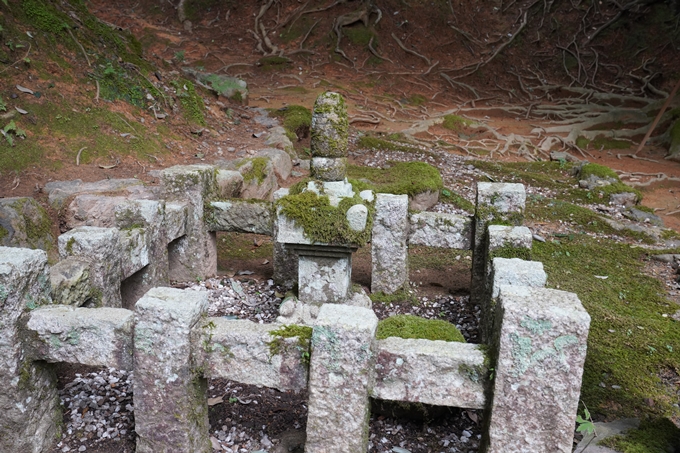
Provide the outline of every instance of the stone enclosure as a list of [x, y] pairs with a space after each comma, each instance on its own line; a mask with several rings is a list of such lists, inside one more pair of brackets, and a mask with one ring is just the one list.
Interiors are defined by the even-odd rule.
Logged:
[[[251, 178], [253, 168], [269, 168], [284, 180], [290, 172], [290, 157], [285, 150], [270, 149], [235, 164], [178, 166], [158, 172], [159, 186], [150, 188], [135, 180], [111, 180], [98, 183], [65, 182], [48, 185], [50, 203], [61, 210], [64, 219], [56, 250], [25, 233], [41, 223], [40, 206], [31, 199], [6, 199], [0, 207], [0, 224], [14, 240], [13, 247], [0, 247], [0, 379], [7, 384], [0, 396], [0, 452], [44, 452], [55, 443], [62, 418], [52, 363], [70, 363], [134, 370], [134, 399], [137, 452], [211, 452], [205, 379], [218, 377], [267, 387], [309, 391], [306, 452], [365, 452], [367, 447], [369, 398], [486, 410], [482, 452], [571, 452], [590, 318], [575, 294], [545, 288], [546, 276], [541, 263], [522, 259], [530, 257], [532, 234], [522, 223], [526, 192], [521, 184], [478, 183], [474, 216], [409, 211], [409, 196], [355, 191], [345, 178], [347, 155], [347, 120], [341, 96], [327, 92], [316, 101], [312, 127], [312, 181], [293, 190], [277, 189], [276, 179]], [[408, 284], [408, 248], [410, 244], [472, 251], [471, 299], [482, 308], [481, 344], [390, 338], [376, 341], [377, 318], [365, 293], [351, 286], [351, 255], [359, 246], [370, 246], [372, 255], [372, 292], [394, 293]], [[216, 231], [231, 231], [271, 235], [274, 239], [274, 280], [298, 289], [297, 297], [285, 298], [276, 324], [207, 317], [207, 293], [169, 288], [170, 281], [190, 281], [216, 274]], [[326, 238], [298, 215], [296, 199], [326, 202], [313, 210], [341, 216], [343, 227]], [[29, 214], [3, 215], [3, 206]], [[45, 248], [59, 257], [51, 266]], [[259, 189], [259, 201], [248, 198]]]

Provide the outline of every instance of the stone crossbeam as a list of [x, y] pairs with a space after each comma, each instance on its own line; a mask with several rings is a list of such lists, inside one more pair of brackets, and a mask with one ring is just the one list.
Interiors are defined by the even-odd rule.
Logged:
[[60, 305], [42, 307], [31, 312], [26, 327], [31, 334], [29, 347], [33, 352], [33, 359], [56, 363], [60, 362], [93, 366], [106, 366], [129, 371], [133, 370], [133, 325], [134, 311], [117, 308], [103, 308], [91, 309]]
[[390, 337], [377, 342], [376, 382], [372, 392], [372, 397], [385, 400], [423, 403], [433, 405], [480, 409], [485, 405], [485, 384], [487, 380], [487, 359], [484, 351], [479, 345], [462, 343]]

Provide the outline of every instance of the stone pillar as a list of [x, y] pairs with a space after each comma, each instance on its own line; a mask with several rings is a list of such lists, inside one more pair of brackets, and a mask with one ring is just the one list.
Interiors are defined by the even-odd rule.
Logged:
[[373, 386], [375, 364], [374, 337], [378, 322], [376, 315], [370, 309], [333, 304], [325, 304], [321, 308], [312, 336], [307, 431], [305, 453], [366, 453], [368, 444], [369, 394]]
[[27, 355], [22, 343], [24, 334], [20, 328], [24, 320], [24, 314], [39, 306], [51, 303], [49, 278], [47, 271], [47, 256], [44, 251], [19, 248], [0, 247], [0, 380], [3, 386], [0, 396], [0, 451], [36, 453], [44, 452], [51, 448], [56, 441], [59, 431], [57, 427], [62, 418], [56, 386], [56, 377], [50, 367], [44, 362], [34, 362]]
[[480, 451], [486, 453], [516, 453], [535, 452], [568, 453], [572, 452], [574, 425], [579, 399], [590, 317], [575, 294], [556, 290], [515, 286], [502, 286], [496, 311], [497, 331], [490, 350], [494, 358], [495, 375], [492, 385], [493, 396], [490, 404], [487, 428]]
[[186, 234], [178, 240], [171, 251], [169, 276], [170, 280], [187, 281], [205, 278], [217, 274], [217, 263], [216, 240], [215, 232], [208, 231], [208, 227], [204, 221], [204, 204], [217, 193], [216, 171], [214, 167], [206, 165], [171, 166], [161, 172], [161, 184], [169, 200], [186, 200], [189, 204], [189, 211], [186, 221]]
[[310, 177], [323, 181], [341, 181], [345, 178], [347, 162], [348, 130], [348, 119], [344, 100], [340, 94], [332, 92], [326, 92], [318, 96], [313, 109], [311, 127], [311, 147], [312, 159], [310, 165]]
[[[298, 256], [283, 243], [278, 240], [279, 236], [279, 221], [280, 217], [278, 214], [273, 221], [273, 258], [272, 262], [273, 266], [273, 278], [276, 283], [288, 289], [292, 289], [298, 281], [298, 271], [299, 267], [298, 260]], [[274, 202], [289, 194], [289, 188], [283, 188], [278, 190], [273, 194]]]
[[120, 291], [120, 285], [123, 278], [121, 262], [122, 249], [120, 243], [119, 230], [115, 228], [106, 228], [81, 226], [59, 236], [58, 241], [60, 258], [64, 259], [72, 256], [81, 258], [90, 262], [90, 276], [93, 289], [90, 297], [92, 306], [99, 307], [105, 307], [122, 308], [122, 301]]
[[170, 288], [154, 288], [137, 302], [134, 348], [135, 376], [134, 386], [135, 430], [137, 434], [137, 453], [166, 453], [183, 452], [210, 453], [212, 449], [210, 441], [206, 389], [206, 381], [200, 368], [192, 364], [191, 343], [191, 331], [205, 318], [208, 302], [206, 292], [186, 291]]
[[500, 224], [512, 226], [519, 226], [523, 221], [526, 196], [524, 185], [515, 183], [495, 183], [477, 182], [476, 207], [474, 220], [472, 268], [471, 285], [471, 303], [481, 306], [488, 293], [485, 289], [485, 284], [487, 280], [488, 244], [487, 226], [495, 224]]
[[[515, 258], [529, 260], [531, 256], [532, 240], [532, 232], [526, 227], [516, 227], [501, 225], [489, 225], [486, 232], [487, 238], [484, 251], [485, 256], [484, 269], [484, 278], [482, 287], [476, 286], [477, 291], [476, 295], [478, 299], [474, 302], [479, 303], [481, 311], [480, 327], [481, 341], [488, 342], [493, 328], [494, 316], [493, 311], [494, 299], [499, 293], [492, 294], [493, 290], [492, 263], [495, 258]], [[517, 279], [510, 284], [520, 284], [521, 279]], [[514, 275], [509, 269], [509, 275]], [[536, 263], [541, 265], [542, 273], [542, 263]]]
[[[170, 242], [166, 231], [165, 212], [165, 206], [163, 202], [152, 200], [130, 200], [118, 205], [115, 209], [116, 225], [122, 230], [121, 241], [129, 243], [127, 247], [123, 243], [125, 252], [122, 259], [124, 278], [121, 287], [121, 294], [124, 308], [129, 308], [150, 289], [157, 286], [164, 286], [169, 283], [168, 274], [169, 265], [167, 244]], [[142, 249], [145, 255], [143, 260], [135, 260], [133, 256], [130, 266], [126, 266], [128, 252], [140, 247], [135, 247], [134, 241], [142, 242]]]
[[409, 230], [408, 207], [408, 195], [400, 195], [384, 194], [378, 193], [375, 208], [375, 214], [372, 233], [372, 274], [371, 291], [391, 294], [405, 286], [408, 282], [408, 236]]

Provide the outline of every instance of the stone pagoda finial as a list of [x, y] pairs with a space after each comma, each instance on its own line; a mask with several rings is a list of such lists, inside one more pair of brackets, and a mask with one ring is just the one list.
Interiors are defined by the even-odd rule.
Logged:
[[318, 96], [314, 106], [311, 127], [311, 150], [312, 154], [311, 169], [311, 177], [323, 181], [343, 181], [346, 174], [348, 138], [348, 118], [344, 99], [340, 94], [333, 92], [326, 92]]

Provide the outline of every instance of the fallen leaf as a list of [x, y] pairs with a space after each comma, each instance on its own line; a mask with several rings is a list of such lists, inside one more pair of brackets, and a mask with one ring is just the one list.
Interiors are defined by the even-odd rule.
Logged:
[[20, 85], [16, 85], [16, 88], [20, 91], [24, 93], [33, 94], [34, 94], [34, 91], [28, 88], [24, 87]]
[[608, 276], [601, 276], [595, 275], [594, 277], [599, 279], [603, 279], [604, 280], [608, 278]]
[[17, 107], [15, 107], [16, 111], [17, 111], [21, 114], [24, 115], [28, 114], [28, 111], [25, 110], [21, 108]]
[[262, 265], [265, 265], [269, 263], [269, 260], [264, 260], [262, 263]]
[[241, 398], [237, 397], [238, 402], [245, 405], [251, 404], [250, 403], [254, 401], [252, 399], [248, 400]]
[[255, 239], [253, 242], [256, 247], [259, 247], [264, 243], [264, 239]]
[[112, 169], [116, 167], [117, 167], [118, 164], [113, 164], [115, 165], [99, 165], [99, 168], [104, 169]]
[[250, 275], [254, 274], [254, 272], [249, 270], [238, 271], [238, 275]]
[[212, 406], [223, 403], [223, 398], [221, 395], [220, 397], [210, 398], [208, 398], [208, 406]]

